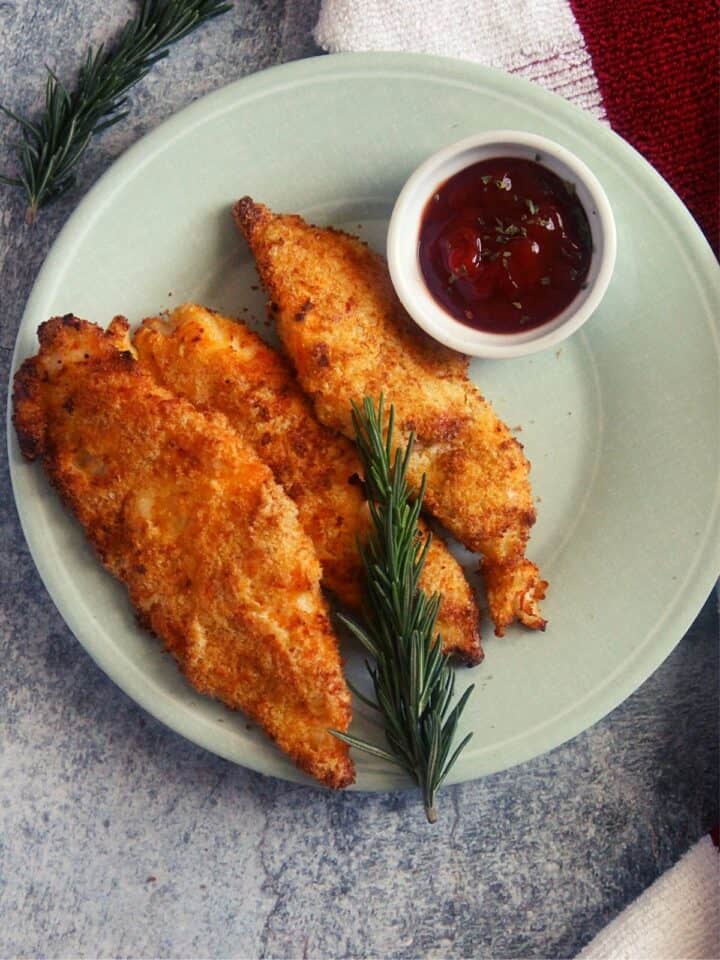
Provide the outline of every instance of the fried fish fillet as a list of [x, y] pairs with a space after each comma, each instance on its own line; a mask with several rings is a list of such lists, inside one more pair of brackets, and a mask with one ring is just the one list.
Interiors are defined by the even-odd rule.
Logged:
[[350, 401], [382, 395], [396, 408], [397, 442], [405, 444], [413, 431], [417, 442], [408, 477], [416, 490], [423, 473], [427, 476], [426, 508], [469, 549], [483, 554], [483, 570], [490, 610], [498, 636], [515, 619], [537, 630], [546, 626], [538, 607], [548, 585], [524, 554], [535, 515], [529, 479], [529, 465], [521, 446], [467, 377], [467, 359], [438, 345], [415, 326], [396, 297], [383, 259], [354, 237], [337, 230], [316, 228], [294, 215], [276, 215], [247, 196], [233, 207], [235, 222], [251, 248], [284, 347], [319, 419], [327, 426], [351, 436]]
[[[287, 362], [245, 326], [194, 304], [186, 304], [163, 316], [148, 318], [134, 336], [134, 345], [140, 359], [159, 383], [204, 409], [223, 412], [243, 439], [271, 469], [276, 479], [297, 505], [301, 524], [313, 542], [321, 564], [323, 583], [343, 602], [356, 610], [361, 604], [363, 571], [356, 541], [367, 536], [370, 520], [359, 478], [363, 468], [351, 441], [323, 426], [316, 419]], [[483, 659], [478, 627], [479, 611], [462, 569], [440, 538], [433, 538], [420, 584], [428, 591], [444, 594], [437, 625], [446, 651], [470, 665]]]
[[141, 622], [160, 637], [194, 687], [253, 718], [301, 768], [330, 787], [346, 787], [355, 777], [347, 746], [329, 733], [327, 728], [348, 729], [351, 703], [319, 583], [320, 567], [311, 543], [299, 524], [296, 509], [269, 471], [220, 414], [205, 415], [157, 384], [130, 353], [126, 320], [117, 317], [107, 331], [71, 315], [53, 318], [39, 328], [40, 352], [21, 366], [14, 381], [14, 421], [23, 455], [30, 460], [41, 458], [50, 480], [82, 524], [103, 565], [126, 585]]

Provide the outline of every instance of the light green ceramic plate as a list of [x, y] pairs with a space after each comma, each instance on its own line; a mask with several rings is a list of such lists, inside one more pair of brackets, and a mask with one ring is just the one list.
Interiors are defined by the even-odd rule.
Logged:
[[[619, 254], [614, 279], [600, 310], [561, 350], [514, 361], [474, 363], [472, 374], [508, 425], [518, 426], [531, 462], [539, 517], [529, 552], [551, 583], [544, 636], [514, 629], [500, 641], [486, 627], [486, 660], [478, 669], [459, 673], [460, 686], [476, 681], [464, 724], [476, 734], [451, 775], [464, 781], [525, 761], [576, 735], [619, 704], [662, 662], [690, 625], [712, 587], [719, 564], [720, 370], [716, 311], [720, 298], [717, 264], [690, 215], [660, 177], [625, 143], [568, 103], [530, 84], [460, 61], [401, 55], [350, 55], [301, 61], [246, 78], [192, 105], [129, 150], [89, 193], [58, 238], [38, 278], [18, 333], [16, 363], [36, 350], [35, 328], [49, 316], [71, 311], [104, 324], [119, 311], [134, 321], [190, 298], [255, 321], [262, 332], [263, 304], [250, 258], [235, 234], [229, 211], [232, 200], [246, 193], [274, 207], [354, 230], [382, 249], [387, 217], [400, 186], [419, 161], [442, 146], [483, 129], [511, 127], [543, 134], [573, 150], [593, 169], [607, 191], [619, 229]], [[96, 563], [76, 523], [63, 511], [39, 467], [22, 463], [10, 430], [12, 478], [22, 524], [40, 574], [70, 628], [103, 670], [139, 704], [182, 735], [243, 766], [288, 779], [304, 779], [258, 731], [246, 729], [245, 719], [192, 692], [156, 640], [138, 628], [123, 589]], [[404, 783], [394, 771], [358, 755], [358, 788], [387, 789]], [[356, 708], [355, 731], [380, 738], [365, 710]], [[364, 674], [358, 650], [348, 648], [349, 672], [359, 681]]]

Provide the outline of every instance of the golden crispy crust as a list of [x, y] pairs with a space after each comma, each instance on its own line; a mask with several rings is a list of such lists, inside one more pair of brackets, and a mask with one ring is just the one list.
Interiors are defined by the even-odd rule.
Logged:
[[[194, 304], [185, 304], [168, 315], [147, 319], [133, 339], [139, 357], [160, 384], [203, 408], [223, 412], [242, 438], [268, 466], [297, 506], [301, 524], [315, 546], [322, 569], [323, 583], [344, 603], [357, 610], [361, 602], [363, 573], [356, 540], [366, 537], [370, 521], [360, 480], [362, 468], [351, 441], [319, 424], [285, 360], [245, 326]], [[479, 613], [471, 590], [460, 567], [440, 538], [433, 538], [421, 583], [426, 590], [444, 594], [438, 624], [445, 650], [469, 665], [483, 659], [478, 627]]]
[[[350, 401], [381, 394], [396, 407], [397, 442], [405, 444], [411, 431], [417, 440], [408, 478], [417, 489], [423, 472], [427, 477], [426, 507], [468, 548], [485, 555], [485, 573], [495, 565], [516, 569], [513, 590], [519, 578], [525, 577], [527, 600], [519, 607], [511, 602], [521, 621], [534, 628], [543, 622], [537, 608], [542, 580], [523, 555], [535, 516], [529, 480], [529, 465], [519, 444], [467, 377], [466, 359], [436, 344], [413, 324], [395, 295], [384, 261], [356, 238], [337, 230], [312, 227], [299, 217], [275, 215], [246, 196], [233, 207], [235, 222], [251, 247], [284, 346], [319, 419], [329, 427], [351, 436]], [[503, 631], [497, 600], [504, 608], [507, 599], [495, 596], [496, 632]]]
[[330, 787], [346, 787], [355, 777], [347, 746], [327, 731], [349, 728], [350, 698], [319, 584], [320, 568], [311, 543], [300, 527], [296, 509], [262, 463], [220, 414], [206, 414], [157, 385], [126, 348], [127, 322], [116, 318], [108, 331], [68, 315], [48, 321], [39, 329], [40, 353], [23, 364], [14, 381], [14, 421], [25, 457], [42, 459], [50, 479], [82, 524], [104, 565], [126, 585], [140, 620], [160, 637], [194, 687], [251, 716], [301, 768]]
[[502, 636], [507, 626], [517, 620], [531, 629], [545, 630], [546, 622], [539, 613], [538, 604], [545, 597], [548, 583], [540, 578], [537, 566], [526, 559], [506, 564], [481, 563], [481, 569], [487, 592], [488, 604], [495, 627], [495, 635]]

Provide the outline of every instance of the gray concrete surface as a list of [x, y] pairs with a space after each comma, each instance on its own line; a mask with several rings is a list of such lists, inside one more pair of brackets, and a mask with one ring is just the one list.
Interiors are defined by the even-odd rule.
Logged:
[[[335, 795], [268, 779], [231, 765], [190, 744], [143, 713], [100, 672], [67, 630], [34, 570], [14, 512], [3, 442], [0, 502], [0, 955], [10, 957], [571, 957], [608, 921], [718, 820], [718, 618], [713, 597], [670, 658], [620, 709], [574, 741], [522, 767], [444, 791], [441, 820], [433, 829], [423, 822], [413, 795]], [[0, 383], [4, 402], [12, 347], [23, 307], [43, 258], [78, 199], [122, 150], [180, 107], [231, 80], [269, 65], [315, 53], [310, 34], [319, 0], [237, 0], [234, 11], [177, 48], [130, 97], [131, 117], [92, 144], [74, 193], [46, 211], [35, 229], [25, 227], [20, 196], [0, 188]], [[110, 37], [134, 5], [86, 0], [45, 3], [0, 1], [0, 102], [25, 111], [40, 102], [43, 62], [69, 77], [88, 42]], [[9, 167], [13, 128], [1, 120], [0, 169]]]

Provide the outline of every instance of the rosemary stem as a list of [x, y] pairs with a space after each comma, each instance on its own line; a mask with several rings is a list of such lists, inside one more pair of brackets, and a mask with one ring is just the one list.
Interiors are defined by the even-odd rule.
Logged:
[[144, 77], [158, 60], [166, 56], [171, 45], [180, 40], [205, 22], [226, 12], [233, 5], [222, 0], [143, 0], [139, 14], [121, 30], [114, 48], [90, 48], [79, 71], [75, 90], [71, 93], [48, 66], [45, 88], [45, 110], [37, 122], [32, 122], [0, 104], [0, 110], [18, 124], [22, 137], [17, 150], [17, 161], [20, 175], [16, 177], [0, 175], [0, 184], [23, 188], [27, 198], [26, 222], [33, 225], [41, 208], [70, 189], [75, 184], [75, 170], [93, 136], [123, 119], [127, 91]]
[[386, 423], [382, 396], [376, 408], [371, 398], [365, 398], [361, 407], [353, 403], [353, 422], [370, 504], [371, 532], [361, 550], [366, 577], [365, 615], [363, 624], [342, 617], [376, 662], [367, 666], [373, 683], [376, 705], [384, 724], [388, 751], [353, 737], [342, 737], [354, 747], [376, 756], [389, 756], [413, 778], [420, 789], [428, 823], [437, 822], [436, 794], [450, 769], [469, 739], [468, 735], [451, 754], [457, 723], [466, 703], [469, 689], [453, 707], [454, 671], [441, 653], [441, 637], [434, 632], [440, 597], [428, 597], [417, 584], [427, 553], [417, 526], [421, 497], [413, 504], [407, 481], [407, 471], [412, 450], [412, 435], [404, 451], [398, 448], [393, 456], [394, 411], [391, 406]]

